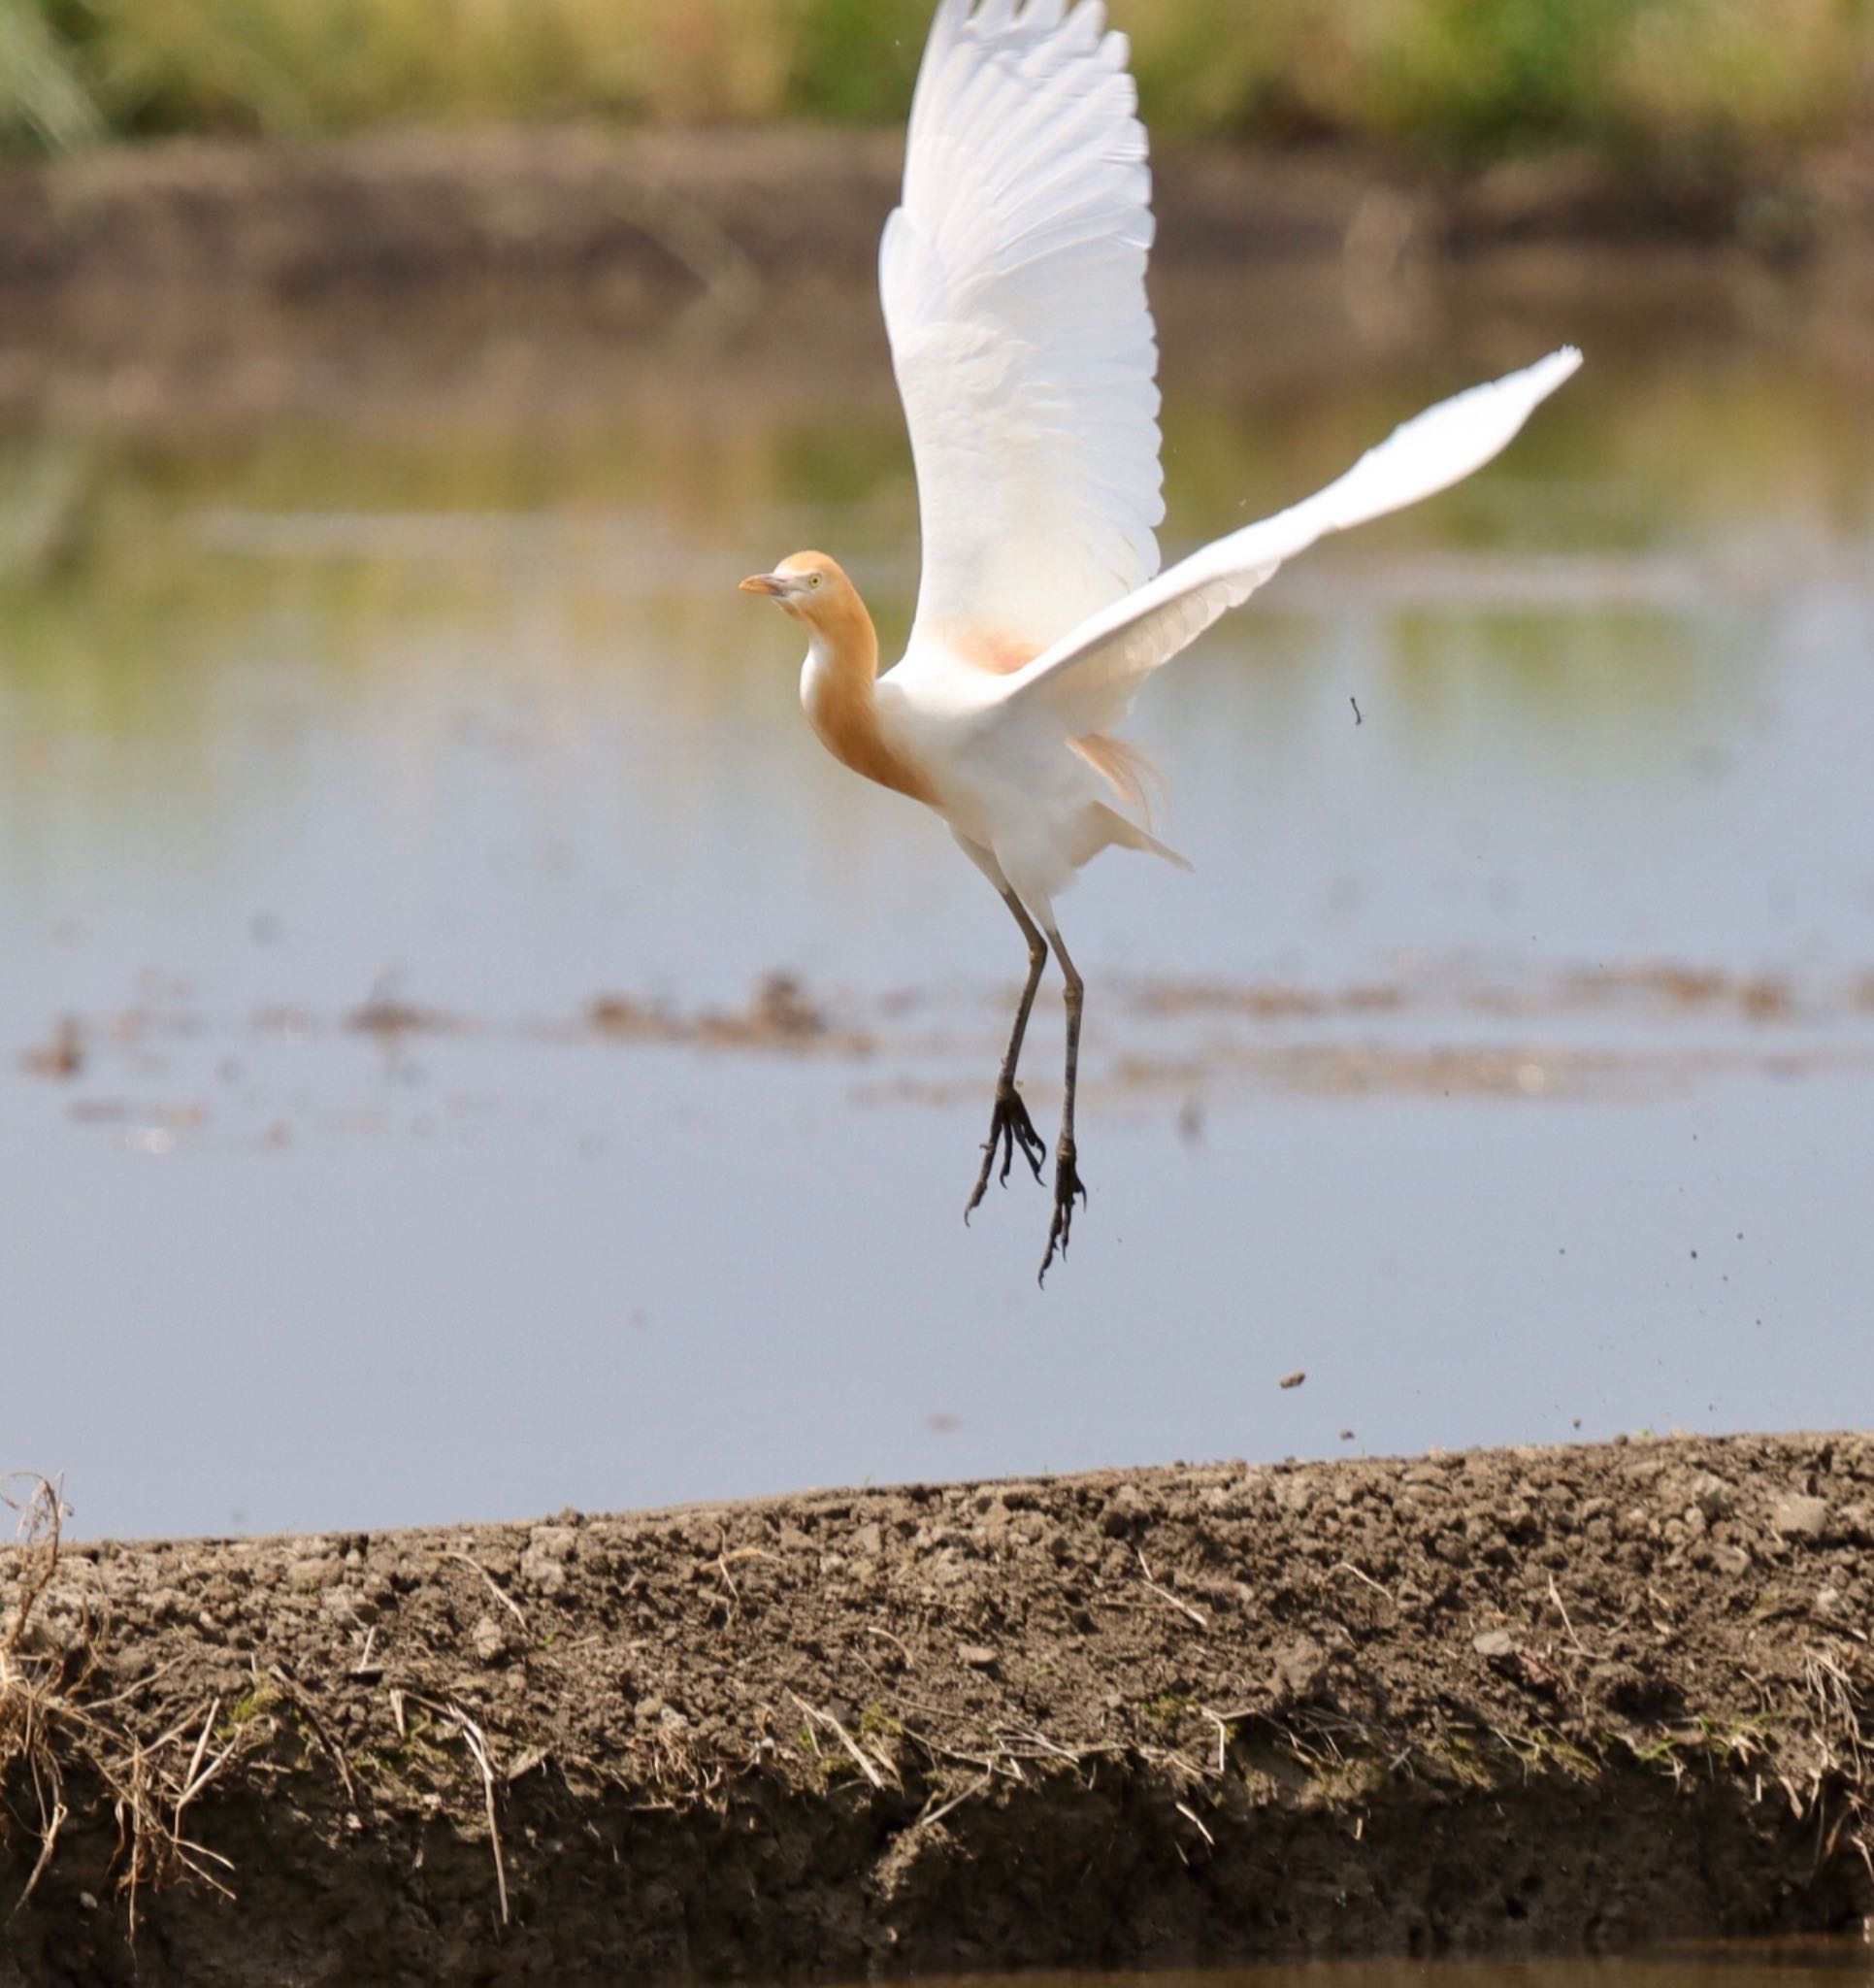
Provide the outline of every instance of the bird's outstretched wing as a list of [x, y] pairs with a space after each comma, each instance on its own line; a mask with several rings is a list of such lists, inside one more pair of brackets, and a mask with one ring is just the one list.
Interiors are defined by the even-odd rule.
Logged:
[[1008, 670], [1147, 580], [1159, 567], [1154, 528], [1162, 519], [1155, 334], [1143, 283], [1153, 228], [1147, 150], [1123, 34], [1105, 31], [1102, 0], [940, 0], [920, 71], [910, 120], [903, 197], [883, 235], [879, 280], [896, 372], [910, 432], [922, 513], [923, 573], [913, 637]]
[[1073, 630], [1000, 685], [998, 708], [1044, 708], [1069, 737], [1107, 729], [1124, 719], [1144, 678], [1183, 649], [1228, 610], [1241, 604], [1287, 561], [1329, 533], [1354, 526], [1434, 494], [1485, 465], [1514, 437], [1535, 407], [1576, 371], [1580, 352], [1565, 347], [1529, 367], [1439, 403], [1402, 425], [1331, 485], [1290, 509], [1213, 543]]

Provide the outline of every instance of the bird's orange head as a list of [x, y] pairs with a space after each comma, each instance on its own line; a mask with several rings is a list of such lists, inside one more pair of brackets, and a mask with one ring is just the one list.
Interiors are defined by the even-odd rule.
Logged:
[[829, 632], [862, 607], [850, 579], [837, 561], [822, 553], [808, 550], [790, 555], [773, 573], [751, 576], [739, 583], [741, 591], [770, 597], [796, 619]]

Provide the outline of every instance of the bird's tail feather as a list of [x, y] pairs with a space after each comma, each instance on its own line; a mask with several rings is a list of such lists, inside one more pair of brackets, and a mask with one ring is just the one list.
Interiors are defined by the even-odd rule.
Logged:
[[1111, 844], [1157, 856], [1188, 873], [1195, 868], [1189, 860], [1118, 811], [1103, 804], [1095, 804], [1097, 814]]

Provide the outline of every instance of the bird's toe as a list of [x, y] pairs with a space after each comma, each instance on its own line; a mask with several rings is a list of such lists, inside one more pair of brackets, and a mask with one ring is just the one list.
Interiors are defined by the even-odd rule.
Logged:
[[1064, 1260], [1069, 1246], [1075, 1201], [1085, 1206], [1088, 1198], [1086, 1187], [1077, 1170], [1077, 1154], [1071, 1140], [1064, 1139], [1057, 1149], [1054, 1193], [1055, 1204], [1046, 1249], [1036, 1280], [1042, 1283], [1058, 1253]]
[[1025, 1105], [1012, 1083], [999, 1085], [989, 1137], [981, 1148], [983, 1156], [979, 1172], [965, 1209], [966, 1223], [983, 1199], [992, 1176], [1005, 1187], [1018, 1151], [1038, 1183], [1042, 1177], [1042, 1164], [1046, 1155], [1045, 1145], [1036, 1129]]

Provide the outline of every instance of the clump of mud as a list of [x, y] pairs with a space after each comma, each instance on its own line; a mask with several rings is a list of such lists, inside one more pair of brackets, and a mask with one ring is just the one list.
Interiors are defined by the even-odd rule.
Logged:
[[1228, 1464], [1035, 1481], [825, 1494], [648, 1515], [374, 1536], [59, 1549], [42, 1503], [38, 1538], [0, 1560], [0, 1982], [510, 1981], [1320, 1953], [1583, 1949], [1658, 1937], [1844, 1928], [1874, 1908], [1874, 1438], [1693, 1440], [1263, 1468]]

